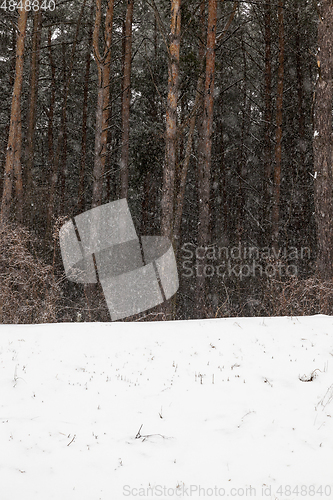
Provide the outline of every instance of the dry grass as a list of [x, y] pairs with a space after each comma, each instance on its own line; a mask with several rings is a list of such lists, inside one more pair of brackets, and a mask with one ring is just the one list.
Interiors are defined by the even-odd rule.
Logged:
[[57, 321], [58, 304], [61, 297], [61, 293], [59, 285], [55, 279], [52, 266], [46, 264], [37, 256], [34, 246], [36, 240], [28, 230], [16, 224], [7, 223], [0, 225], [0, 323], [11, 324], [38, 323], [53, 322]]
[[323, 281], [314, 276], [306, 279], [301, 279], [297, 277], [292, 277], [287, 281], [269, 280], [268, 279], [263, 289], [263, 295], [262, 304], [264, 308], [269, 316], [301, 316], [318, 314], [333, 315], [333, 281]]

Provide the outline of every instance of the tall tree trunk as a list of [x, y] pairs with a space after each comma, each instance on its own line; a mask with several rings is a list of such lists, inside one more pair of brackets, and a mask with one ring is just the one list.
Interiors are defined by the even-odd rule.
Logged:
[[55, 165], [54, 148], [54, 131], [53, 126], [55, 103], [56, 85], [55, 72], [56, 70], [52, 52], [52, 36], [51, 29], [49, 26], [48, 35], [48, 54], [51, 73], [51, 84], [50, 101], [48, 113], [48, 163], [49, 185], [49, 195], [47, 212], [46, 233], [49, 234], [51, 229], [52, 219], [54, 208], [54, 203], [57, 180], [57, 166]]
[[[303, 68], [301, 50], [301, 43], [299, 30], [296, 30], [295, 50], [296, 54], [296, 66], [297, 86], [298, 108], [298, 113], [299, 135], [300, 143], [299, 148], [301, 169], [304, 170], [305, 168], [305, 153], [304, 146], [303, 142], [305, 137], [305, 124], [304, 101], [304, 95], [303, 72]], [[296, 10], [294, 18], [295, 20], [295, 25], [298, 26], [299, 22], [299, 10]]]
[[[303, 42], [301, 38], [300, 30], [296, 30], [295, 41], [296, 70], [297, 84], [298, 118], [298, 143], [297, 147], [298, 153], [298, 160], [296, 168], [296, 180], [298, 183], [299, 203], [291, 197], [291, 204], [290, 213], [294, 214], [296, 220], [294, 224], [294, 228], [299, 231], [301, 237], [305, 237], [312, 217], [311, 210], [311, 195], [309, 187], [309, 181], [310, 179], [306, 163], [305, 119], [304, 98], [304, 63], [301, 48]], [[298, 6], [294, 15], [295, 26], [299, 25], [300, 14], [301, 6]]]
[[34, 14], [33, 21], [33, 27], [32, 50], [31, 58], [30, 81], [30, 93], [27, 131], [26, 163], [26, 188], [30, 203], [31, 203], [30, 196], [32, 196], [33, 190], [33, 180], [34, 152], [34, 138], [36, 119], [36, 109], [38, 89], [39, 67], [39, 59], [41, 36], [42, 10], [38, 9]]
[[247, 73], [246, 56], [243, 35], [242, 37], [241, 45], [242, 47], [243, 71], [243, 88], [242, 119], [241, 130], [240, 143], [240, 147], [238, 153], [238, 163], [237, 168], [238, 172], [238, 188], [237, 211], [237, 221], [236, 223], [238, 244], [241, 244], [242, 239], [244, 230], [244, 203], [243, 180], [243, 172], [245, 161], [244, 140], [245, 142], [245, 132], [247, 108]]
[[332, 226], [333, 215], [332, 202], [332, 78], [333, 56], [332, 44], [333, 38], [333, 6], [331, 0], [319, 0], [318, 5], [320, 16], [318, 27], [318, 50], [317, 60], [319, 75], [316, 86], [314, 112], [314, 137], [313, 141], [314, 161], [314, 189], [315, 211], [317, 231], [317, 267], [319, 275], [324, 279], [330, 279], [333, 275], [333, 249]]
[[[23, 79], [24, 53], [26, 30], [28, 10], [24, 8], [19, 10], [16, 55], [15, 78], [13, 92], [11, 110], [11, 115], [7, 147], [3, 191], [0, 218], [1, 223], [9, 218], [12, 198], [12, 188], [13, 182], [15, 153], [17, 148], [21, 149], [21, 144], [18, 144], [18, 140], [21, 140], [20, 134], [18, 134], [21, 115], [20, 117], [22, 85]], [[19, 157], [16, 169], [22, 170]]]
[[174, 222], [173, 227], [173, 238], [176, 252], [178, 251], [181, 235], [181, 225], [185, 194], [187, 174], [192, 150], [193, 136], [195, 128], [196, 118], [197, 118], [196, 113], [200, 103], [203, 90], [203, 83], [204, 81], [203, 74], [200, 74], [197, 85], [196, 96], [193, 108], [192, 116], [190, 120], [190, 124], [184, 156], [181, 167], [179, 178], [179, 184], [177, 193]]
[[168, 52], [169, 59], [168, 78], [168, 91], [166, 115], [166, 140], [165, 163], [163, 171], [163, 189], [161, 206], [162, 210], [161, 227], [161, 235], [168, 237], [172, 237], [172, 230], [174, 206], [174, 195], [175, 173], [177, 153], [177, 110], [179, 83], [179, 63], [180, 49], [181, 27], [181, 0], [171, 0], [171, 7], [170, 45]]
[[284, 15], [283, 11], [284, 7], [284, 0], [279, 0], [278, 9], [278, 22], [279, 38], [278, 75], [277, 90], [276, 113], [276, 137], [275, 160], [274, 176], [273, 195], [272, 226], [272, 240], [273, 246], [277, 251], [279, 244], [279, 230], [280, 212], [279, 208], [280, 204], [281, 167], [282, 159], [282, 130], [283, 108], [283, 96], [284, 74]]
[[129, 134], [130, 126], [129, 122], [130, 116], [130, 107], [131, 91], [130, 87], [131, 81], [131, 68], [132, 46], [132, 29], [133, 7], [133, 0], [127, 0], [127, 9], [126, 14], [124, 36], [125, 36], [124, 57], [123, 80], [122, 107], [122, 140], [120, 164], [121, 190], [121, 198], [127, 198], [128, 192], [129, 170]]
[[[96, 9], [93, 36], [93, 46], [98, 75], [98, 85], [96, 111], [95, 139], [93, 179], [92, 200], [92, 208], [98, 207], [103, 203], [104, 193], [104, 175], [106, 160], [108, 153], [108, 149], [110, 105], [110, 79], [111, 49], [114, 7], [114, 0], [108, 0], [105, 18], [103, 56], [100, 52], [99, 45], [99, 41], [102, 13], [102, 4], [101, 0], [96, 0]], [[85, 293], [89, 310], [96, 310], [96, 299], [99, 300], [101, 290], [99, 285], [89, 284], [85, 286]], [[95, 314], [89, 318], [95, 320], [100, 319]], [[94, 227], [90, 228], [93, 232]]]
[[[158, 211], [158, 205], [157, 194], [158, 190], [156, 178], [153, 174], [152, 168], [148, 167], [145, 173], [143, 189], [143, 194], [141, 214], [141, 228], [140, 230], [141, 234], [148, 234], [156, 228], [155, 220], [154, 220]], [[150, 107], [149, 112], [151, 120], [153, 123], [157, 121], [158, 117], [157, 100], [157, 93], [155, 85], [153, 85], [151, 90], [150, 101]], [[154, 49], [153, 68], [153, 72], [157, 70], [158, 64], [157, 58], [158, 56], [158, 45], [157, 40], [158, 28], [156, 18], [154, 15], [154, 28], [153, 45]]]
[[111, 54], [112, 29], [113, 23], [114, 0], [108, 0], [107, 9], [105, 19], [105, 40], [103, 57], [100, 53], [99, 46], [99, 37], [102, 13], [101, 8], [101, 0], [96, 0], [96, 11], [93, 38], [94, 53], [98, 72], [98, 89], [96, 111], [95, 142], [93, 180], [92, 208], [101, 205], [103, 200], [103, 186], [105, 163], [107, 152], [107, 145], [109, 121], [109, 94]]
[[22, 142], [22, 133], [21, 112], [21, 108], [19, 108], [18, 113], [17, 131], [16, 144], [14, 158], [14, 168], [15, 190], [15, 197], [16, 201], [14, 210], [15, 218], [19, 223], [23, 223], [23, 201], [24, 203], [23, 194], [22, 167], [21, 164]]
[[[66, 134], [67, 112], [67, 97], [66, 66], [64, 62], [64, 53], [63, 55], [62, 74], [63, 86], [63, 94], [60, 125], [56, 149], [55, 150], [51, 179], [50, 180], [50, 191], [47, 221], [47, 234], [50, 234], [51, 230], [52, 218], [57, 214], [59, 209], [63, 204], [62, 195], [64, 194], [58, 192], [59, 177], [60, 177], [60, 185], [62, 186], [63, 179], [62, 172], [64, 166], [60, 167], [63, 156], [63, 148], [66, 143]], [[64, 52], [64, 44], [62, 44], [62, 49]], [[60, 199], [58, 198], [60, 193]], [[50, 120], [49, 125], [50, 127]]]
[[272, 160], [271, 138], [272, 122], [272, 72], [271, 49], [271, 5], [270, 0], [266, 0], [265, 7], [265, 14], [264, 18], [265, 22], [265, 95], [264, 104], [265, 102], [264, 120], [264, 165], [263, 188], [263, 199], [262, 222], [262, 226], [266, 232], [263, 236], [262, 244], [267, 245], [269, 241], [264, 241], [265, 237], [267, 238], [267, 232], [271, 230], [270, 224], [271, 188]]
[[[198, 160], [198, 191], [199, 198], [198, 202], [199, 210], [198, 247], [207, 247], [209, 240], [210, 214], [209, 197], [210, 199], [210, 178], [213, 116], [214, 92], [215, 66], [215, 53], [216, 35], [217, 13], [217, 0], [208, 0], [208, 7], [207, 42], [206, 61], [206, 72], [204, 102], [202, 131], [203, 139], [203, 148]], [[206, 298], [205, 289], [205, 276], [203, 272], [198, 272], [197, 283], [197, 317], [201, 317], [205, 314], [206, 306], [205, 302]], [[202, 271], [205, 269], [205, 258], [200, 262]]]
[[218, 179], [215, 181], [218, 182], [218, 203], [216, 209], [216, 226], [215, 241], [222, 241], [224, 242], [229, 240], [229, 226], [228, 222], [229, 218], [228, 215], [229, 211], [227, 194], [226, 171], [224, 136], [223, 138], [224, 128], [222, 117], [223, 117], [224, 103], [223, 96], [221, 93], [218, 100], [218, 108], [217, 115], [218, 113], [217, 126], [217, 154], [219, 166], [217, 173]]
[[[11, 31], [11, 42], [12, 40], [11, 48], [10, 67], [8, 83], [10, 88], [14, 86], [15, 76], [16, 54], [16, 27], [14, 24]], [[0, 181], [0, 192], [4, 191], [3, 190], [4, 176], [4, 170], [6, 159], [6, 147], [9, 135], [10, 119], [8, 119], [6, 125], [4, 129], [3, 144], [3, 148], [2, 148], [4, 160], [3, 163], [3, 168], [0, 173], [1, 176]]]
[[[64, 82], [63, 89], [63, 99], [61, 117], [61, 121], [56, 152], [54, 159], [50, 184], [50, 192], [47, 221], [47, 233], [49, 233], [51, 229], [51, 225], [52, 217], [57, 210], [55, 201], [59, 174], [60, 172], [60, 184], [61, 188], [60, 199], [60, 207], [63, 212], [66, 208], [65, 192], [67, 172], [66, 160], [67, 154], [67, 106], [70, 83], [72, 75], [76, 49], [82, 19], [86, 3], [87, 0], [83, 0], [81, 8], [76, 25], [76, 30], [71, 52], [68, 70], [66, 72], [66, 62], [65, 47], [63, 44], [63, 78]], [[61, 170], [60, 167], [60, 159], [62, 160]]]
[[94, 3], [92, 0], [91, 6], [91, 10], [89, 24], [89, 32], [87, 46], [86, 59], [84, 83], [83, 98], [82, 127], [81, 150], [81, 154], [79, 176], [78, 201], [77, 207], [79, 214], [85, 210], [85, 180], [86, 164], [87, 142], [87, 127], [88, 105], [88, 98], [89, 84], [91, 60], [91, 54], [93, 30], [93, 25], [92, 20], [94, 9]]
[[59, 205], [60, 213], [65, 213], [66, 207], [65, 208], [66, 186], [66, 182], [68, 173], [67, 170], [67, 141], [68, 137], [67, 128], [67, 106], [69, 87], [69, 79], [67, 87], [67, 66], [66, 47], [64, 43], [62, 43], [62, 57], [63, 73], [65, 93], [65, 97], [63, 102], [62, 117], [62, 127], [61, 125], [62, 132], [61, 137], [61, 141], [59, 141], [59, 146], [61, 146], [59, 150], [60, 166], [60, 188]]
[[193, 136], [197, 117], [198, 109], [201, 103], [204, 90], [204, 69], [205, 51], [204, 40], [206, 31], [205, 22], [205, 9], [206, 1], [202, 0], [200, 6], [200, 11], [199, 16], [201, 24], [201, 37], [199, 49], [199, 61], [200, 69], [197, 84], [195, 100], [193, 108], [185, 151], [185, 155], [180, 172], [179, 181], [175, 211], [173, 232], [176, 254], [179, 247], [181, 234], [181, 225], [184, 202], [186, 183], [187, 174], [192, 150]]
[[[223, 92], [220, 92], [217, 104], [216, 121], [216, 141], [215, 152], [216, 158], [215, 167], [212, 173], [213, 189], [211, 198], [213, 198], [211, 208], [211, 237], [216, 242], [225, 242], [229, 240], [230, 227], [229, 226], [228, 213], [229, 209], [228, 204], [226, 174], [225, 153], [223, 133], [224, 133], [223, 126], [224, 107]], [[234, 5], [221, 33], [216, 37], [216, 47], [219, 43], [225, 37], [231, 25], [236, 13], [239, 2], [234, 0]], [[220, 63], [220, 74], [224, 74], [223, 59]], [[204, 34], [201, 39], [204, 40]], [[201, 21], [203, 25], [205, 23]]]

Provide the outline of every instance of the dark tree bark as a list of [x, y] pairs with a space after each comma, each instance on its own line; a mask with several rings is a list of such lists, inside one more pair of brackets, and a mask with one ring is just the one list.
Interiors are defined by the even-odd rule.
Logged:
[[[71, 52], [70, 60], [68, 66], [66, 59], [65, 46], [62, 44], [63, 64], [63, 98], [61, 114], [61, 123], [58, 138], [56, 153], [54, 159], [51, 177], [49, 204], [47, 220], [47, 234], [51, 229], [52, 216], [59, 210], [56, 207], [56, 194], [59, 177], [60, 175], [60, 194], [59, 207], [64, 213], [67, 209], [66, 202], [67, 154], [67, 104], [75, 57], [76, 48], [82, 19], [87, 0], [83, 1], [76, 25], [76, 30]], [[53, 71], [51, 64], [51, 72]]]
[[190, 121], [190, 124], [184, 158], [181, 166], [178, 190], [177, 195], [174, 221], [173, 234], [176, 252], [178, 251], [181, 235], [181, 225], [184, 202], [186, 183], [188, 169], [192, 150], [193, 136], [199, 107], [202, 102], [202, 97], [204, 93], [204, 70], [205, 52], [204, 39], [206, 31], [205, 22], [205, 9], [206, 1], [202, 0], [200, 8], [201, 34], [201, 39], [199, 49], [199, 63], [200, 65], [199, 76], [197, 84], [195, 100]]
[[[303, 72], [303, 66], [301, 52], [301, 45], [300, 34], [298, 30], [296, 32], [295, 46], [296, 58], [296, 65], [297, 87], [298, 109], [298, 116], [299, 132], [300, 144], [299, 148], [301, 169], [304, 169], [305, 161], [305, 155], [304, 150], [303, 143], [305, 136], [305, 124], [304, 101], [304, 95]], [[295, 25], [298, 26], [299, 22], [299, 13], [298, 9], [295, 13]]]
[[[223, 123], [224, 109], [223, 92], [220, 92], [216, 106], [216, 116], [215, 120], [216, 126], [216, 144], [215, 148], [216, 160], [214, 167], [212, 165], [212, 181], [213, 179], [212, 203], [211, 208], [212, 212], [211, 217], [212, 221], [211, 226], [211, 237], [216, 242], [227, 242], [230, 235], [229, 218], [229, 203], [227, 191], [226, 172], [225, 153], [223, 133]], [[235, 0], [233, 8], [222, 31], [216, 39], [216, 46], [218, 47], [219, 42], [224, 39], [228, 31], [231, 26], [236, 13], [239, 2]], [[220, 71], [222, 75], [224, 71], [223, 61], [220, 60]]]
[[[302, 53], [302, 47], [304, 43], [301, 37], [301, 30], [297, 30], [295, 37], [296, 74], [297, 81], [298, 125], [298, 139], [297, 148], [298, 160], [296, 168], [295, 176], [298, 183], [298, 199], [294, 201], [292, 196], [291, 201], [290, 213], [293, 213], [295, 219], [293, 226], [300, 235], [300, 237], [304, 238], [308, 229], [312, 217], [311, 202], [311, 193], [309, 187], [309, 182], [310, 178], [307, 166], [306, 153], [307, 144], [306, 137], [306, 111], [305, 106], [304, 71], [305, 62]], [[301, 5], [296, 10], [294, 16], [295, 26], [299, 26], [301, 18]]]
[[244, 147], [245, 137], [246, 115], [248, 111], [247, 108], [247, 70], [246, 55], [244, 41], [243, 36], [241, 41], [242, 51], [243, 66], [242, 99], [242, 117], [241, 128], [240, 145], [238, 153], [238, 163], [237, 167], [238, 181], [237, 212], [237, 243], [240, 244], [242, 240], [244, 229], [244, 203], [243, 180], [243, 173], [245, 162], [245, 145]]
[[[141, 218], [141, 234], [150, 234], [155, 227], [155, 218], [158, 211], [158, 205], [159, 201], [157, 197], [158, 188], [156, 179], [152, 168], [148, 167], [145, 173], [144, 179]], [[158, 116], [158, 108], [157, 101], [158, 97], [155, 85], [155, 81], [151, 91], [150, 106], [149, 110], [152, 123], [157, 122]], [[157, 69], [158, 45], [157, 41], [158, 31], [156, 16], [154, 16], [154, 31], [153, 42], [154, 52], [153, 50], [154, 58], [154, 62], [151, 76], [153, 79], [155, 69]]]
[[56, 84], [55, 74], [56, 70], [52, 52], [52, 38], [51, 28], [48, 29], [48, 55], [51, 74], [50, 102], [48, 112], [48, 163], [49, 185], [49, 195], [47, 212], [46, 233], [49, 234], [51, 229], [52, 217], [54, 208], [55, 190], [56, 190], [57, 174], [54, 155], [54, 129], [53, 125], [55, 104]]
[[196, 118], [197, 118], [196, 113], [200, 103], [203, 90], [203, 83], [204, 81], [203, 74], [200, 74], [197, 85], [196, 96], [193, 108], [187, 140], [184, 157], [183, 161], [182, 161], [179, 179], [179, 184], [177, 192], [173, 232], [173, 236], [176, 252], [178, 248], [181, 236], [181, 225], [184, 202], [186, 183], [188, 169], [192, 150], [193, 136], [195, 128]]
[[65, 92], [65, 97], [63, 105], [62, 116], [62, 128], [61, 141], [59, 141], [59, 147], [60, 169], [60, 201], [59, 205], [60, 213], [65, 213], [66, 209], [65, 205], [66, 191], [66, 182], [68, 174], [67, 169], [67, 143], [68, 139], [67, 114], [67, 106], [69, 87], [70, 75], [67, 83], [67, 65], [66, 48], [64, 44], [62, 44], [62, 57], [63, 73], [63, 77]]
[[109, 94], [111, 54], [112, 29], [113, 23], [114, 0], [108, 0], [107, 9], [105, 19], [105, 31], [104, 36], [105, 40], [103, 56], [99, 49], [99, 37], [102, 13], [101, 0], [96, 0], [96, 9], [95, 22], [93, 36], [93, 44], [94, 52], [98, 73], [98, 89], [96, 111], [95, 152], [93, 176], [93, 184], [92, 207], [93, 208], [102, 204], [103, 198], [104, 173], [107, 149], [109, 110]]
[[271, 201], [271, 186], [272, 164], [272, 149], [271, 141], [272, 119], [272, 71], [271, 48], [271, 5], [270, 0], [266, 0], [265, 7], [265, 13], [264, 17], [265, 25], [265, 94], [264, 103], [265, 107], [264, 116], [264, 164], [263, 187], [262, 225], [265, 232], [263, 235], [263, 243], [267, 245], [268, 241], [264, 241], [265, 237], [267, 238], [267, 233], [271, 231], [270, 223], [271, 219], [270, 213]]
[[22, 173], [21, 159], [22, 147], [22, 134], [21, 111], [20, 107], [18, 111], [17, 131], [16, 144], [14, 158], [14, 169], [15, 191], [15, 200], [16, 202], [14, 208], [15, 218], [19, 223], [23, 223], [23, 203], [24, 201]]
[[[102, 4], [101, 0], [96, 0], [96, 9], [93, 36], [93, 45], [94, 55], [97, 67], [98, 79], [98, 85], [96, 111], [95, 137], [92, 200], [91, 208], [99, 207], [103, 202], [104, 196], [104, 176], [106, 160], [108, 153], [109, 124], [110, 110], [110, 80], [111, 50], [114, 8], [114, 0], [108, 0], [105, 17], [104, 34], [104, 38], [102, 47], [103, 51], [101, 55], [100, 48], [100, 36], [102, 13]], [[99, 301], [101, 290], [99, 285], [90, 284], [85, 286], [85, 293], [87, 300], [89, 311], [93, 311], [97, 306], [96, 300]], [[99, 319], [96, 314], [89, 317], [92, 319]], [[94, 231], [94, 226], [90, 229]]]
[[284, 74], [284, 12], [284, 0], [279, 0], [278, 9], [278, 25], [279, 35], [278, 78], [277, 89], [276, 112], [276, 136], [275, 159], [273, 195], [272, 226], [272, 240], [273, 246], [277, 251], [279, 244], [279, 233], [280, 211], [280, 196], [281, 174], [282, 152], [282, 131], [283, 109], [283, 96]]
[[224, 130], [222, 117], [223, 117], [224, 106], [222, 93], [220, 94], [217, 105], [217, 117], [216, 132], [217, 138], [216, 153], [217, 159], [216, 174], [216, 179], [215, 181], [217, 185], [216, 194], [217, 198], [215, 208], [215, 236], [214, 241], [228, 241], [229, 237], [229, 213], [227, 189], [226, 175], [225, 152], [224, 140], [223, 136]]
[[333, 215], [332, 204], [332, 78], [333, 56], [332, 44], [333, 38], [333, 6], [331, 0], [319, 0], [318, 5], [320, 17], [318, 27], [318, 50], [317, 60], [319, 76], [316, 84], [314, 114], [314, 137], [313, 141], [314, 161], [314, 195], [317, 232], [317, 264], [318, 274], [324, 279], [330, 279], [333, 275], [333, 249], [332, 226]]
[[27, 136], [26, 159], [26, 187], [28, 196], [32, 195], [33, 189], [33, 180], [34, 152], [34, 140], [36, 120], [36, 109], [38, 90], [39, 66], [40, 45], [41, 39], [42, 15], [42, 10], [38, 9], [34, 14], [33, 21], [33, 28], [32, 51], [31, 58], [30, 81], [30, 93], [28, 117]]
[[133, 0], [127, 0], [127, 6], [125, 23], [124, 28], [124, 54], [123, 77], [122, 108], [122, 134], [121, 149], [120, 168], [121, 198], [127, 198], [128, 193], [129, 171], [129, 145], [130, 119], [131, 79], [132, 38], [133, 1]]
[[[18, 175], [18, 169], [21, 173], [21, 162], [20, 157], [21, 144], [17, 144], [21, 139], [21, 135], [17, 132], [20, 130], [21, 114], [21, 99], [23, 76], [24, 54], [26, 30], [28, 11], [24, 8], [19, 10], [18, 25], [16, 52], [15, 78], [12, 99], [10, 125], [6, 156], [3, 191], [0, 218], [0, 223], [9, 218], [12, 198], [12, 190], [14, 171], [14, 164], [16, 164], [16, 175]], [[16, 163], [15, 160], [15, 153], [16, 155]]]
[[87, 44], [86, 58], [84, 82], [83, 99], [82, 124], [81, 150], [81, 154], [79, 176], [78, 201], [78, 212], [80, 213], [85, 210], [85, 179], [86, 165], [87, 143], [87, 128], [88, 106], [88, 97], [90, 73], [91, 61], [91, 54], [93, 30], [93, 25], [92, 21], [94, 9], [94, 3], [92, 0], [91, 7], [88, 41]]
[[[209, 243], [210, 209], [209, 201], [210, 195], [210, 179], [211, 159], [212, 137], [214, 95], [215, 61], [216, 28], [217, 20], [217, 0], [208, 0], [207, 46], [206, 55], [206, 69], [205, 84], [204, 103], [202, 127], [203, 145], [202, 151], [199, 152], [198, 165], [198, 192], [199, 198], [198, 203], [199, 211], [198, 244], [199, 247], [206, 247]], [[205, 313], [206, 308], [205, 279], [204, 273], [198, 273], [197, 282], [197, 317], [202, 317]], [[201, 263], [203, 270], [205, 265], [205, 259]]]
[[181, 30], [181, 0], [171, 0], [171, 7], [170, 45], [168, 51], [169, 61], [168, 84], [168, 91], [166, 115], [166, 140], [165, 163], [163, 171], [163, 189], [161, 207], [162, 205], [161, 233], [163, 236], [172, 237], [172, 230], [174, 207], [174, 195], [175, 173], [177, 157], [177, 111], [179, 79], [179, 63]]

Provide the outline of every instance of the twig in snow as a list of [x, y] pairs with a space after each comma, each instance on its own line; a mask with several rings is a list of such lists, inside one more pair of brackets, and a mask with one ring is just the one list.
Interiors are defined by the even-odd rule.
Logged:
[[316, 371], [322, 371], [319, 369], [314, 369], [311, 374], [308, 376], [304, 374], [303, 376], [299, 376], [299, 380], [303, 382], [308, 382], [313, 381], [316, 377], [317, 376]]
[[141, 430], [143, 426], [143, 425], [142, 423], [135, 437], [135, 439], [138, 439], [142, 437], [140, 433]]
[[72, 439], [67, 445], [68, 447], [75, 439], [76, 435], [74, 435]]
[[157, 433], [155, 434], [141, 435], [141, 433], [140, 432], [143, 426], [143, 424], [142, 423], [138, 432], [135, 437], [135, 439], [143, 438], [143, 442], [144, 441], [149, 437], [154, 436], [161, 436], [164, 440], [166, 437], [161, 434]]

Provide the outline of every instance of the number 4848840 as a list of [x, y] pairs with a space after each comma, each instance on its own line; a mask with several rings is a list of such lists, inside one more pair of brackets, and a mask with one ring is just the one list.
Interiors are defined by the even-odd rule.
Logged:
[[0, 6], [0, 9], [7, 11], [13, 11], [16, 9], [30, 11], [46, 10], [55, 11], [55, 0], [21, 0], [17, 1], [13, 0], [3, 0]]

